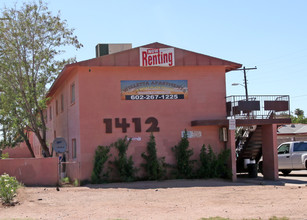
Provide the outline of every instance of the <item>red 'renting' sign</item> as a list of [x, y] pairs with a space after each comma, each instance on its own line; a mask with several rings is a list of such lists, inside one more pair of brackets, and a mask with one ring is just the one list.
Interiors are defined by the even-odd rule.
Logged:
[[140, 66], [145, 66], [143, 67], [152, 66], [165, 66], [163, 67], [175, 66], [175, 59], [174, 52], [174, 48], [140, 48]]

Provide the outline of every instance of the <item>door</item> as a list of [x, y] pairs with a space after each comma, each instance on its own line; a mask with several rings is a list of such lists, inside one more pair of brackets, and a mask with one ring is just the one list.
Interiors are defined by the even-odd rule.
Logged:
[[293, 152], [291, 156], [292, 160], [293, 168], [296, 169], [304, 169], [305, 167], [305, 165], [303, 161], [302, 160], [302, 154], [307, 153], [307, 142], [297, 142], [299, 143], [294, 143]]
[[292, 163], [290, 155], [290, 144], [282, 144], [278, 149], [278, 168], [279, 170], [286, 169], [292, 169]]

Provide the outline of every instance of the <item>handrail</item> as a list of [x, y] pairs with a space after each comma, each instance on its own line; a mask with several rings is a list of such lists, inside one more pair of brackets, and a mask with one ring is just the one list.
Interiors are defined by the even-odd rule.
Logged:
[[[276, 117], [290, 118], [289, 99], [289, 95], [250, 95], [247, 103], [245, 96], [241, 95], [234, 96], [230, 96], [226, 97], [227, 107], [227, 113], [229, 118], [240, 119], [270, 119], [273, 115], [274, 119]], [[284, 105], [288, 105], [287, 110], [282, 110], [278, 111], [278, 107], [280, 107], [280, 103], [276, 103], [274, 107], [274, 101], [278, 102], [279, 101], [285, 101]], [[272, 106], [272, 109], [268, 109], [268, 106], [264, 104], [268, 101], [271, 101], [270, 106]]]
[[[274, 112], [274, 110], [271, 110], [267, 116], [267, 119], [269, 119]], [[287, 97], [284, 95], [282, 95], [278, 97], [274, 100], [277, 101], [281, 98], [284, 97]]]

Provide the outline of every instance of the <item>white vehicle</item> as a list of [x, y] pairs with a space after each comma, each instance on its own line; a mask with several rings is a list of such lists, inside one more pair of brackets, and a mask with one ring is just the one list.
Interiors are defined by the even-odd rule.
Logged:
[[[288, 175], [292, 170], [300, 170], [307, 169], [307, 141], [299, 142], [301, 141], [296, 141], [292, 142], [285, 142], [278, 146], [278, 168], [284, 175]], [[262, 162], [264, 161], [260, 161], [259, 164], [259, 168], [262, 173]]]

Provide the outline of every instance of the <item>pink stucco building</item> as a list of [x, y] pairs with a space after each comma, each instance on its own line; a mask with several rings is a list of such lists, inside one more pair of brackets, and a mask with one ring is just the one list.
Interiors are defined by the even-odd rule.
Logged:
[[[143, 160], [140, 154], [146, 151], [146, 145], [152, 131], [156, 140], [158, 156], [165, 157], [166, 163], [173, 164], [175, 159], [171, 148], [178, 143], [184, 130], [188, 130], [190, 145], [194, 151], [194, 159], [198, 159], [199, 153], [203, 144], [212, 146], [214, 151], [218, 153], [223, 149], [227, 148], [231, 149], [230, 165], [233, 173], [233, 180], [236, 180], [238, 161], [236, 157], [236, 144], [234, 126], [255, 126], [261, 140], [261, 145], [251, 145], [251, 152], [245, 152], [243, 158], [258, 157], [260, 151], [264, 161], [264, 176], [269, 179], [278, 179], [276, 145], [276, 125], [289, 122], [288, 118], [279, 118], [277, 113], [287, 111], [289, 101], [277, 99], [264, 101], [265, 117], [259, 118], [255, 112], [260, 111], [262, 101], [255, 97], [250, 100], [235, 100], [231, 97], [226, 100], [226, 90], [225, 73], [240, 68], [241, 64], [236, 63], [158, 43], [154, 43], [135, 48], [117, 46], [115, 52], [111, 53], [88, 60], [67, 65], [53, 84], [47, 95], [50, 99], [47, 109], [47, 137], [50, 148], [55, 137], [64, 137], [68, 145], [67, 154], [67, 174], [70, 178], [82, 180], [90, 179], [95, 151], [98, 145], [109, 145], [126, 136], [132, 139], [128, 154], [132, 155], [135, 165], [139, 167]], [[229, 126], [229, 119], [237, 124]]]
[[[136, 166], [139, 166], [142, 161], [141, 153], [146, 151], [146, 144], [149, 140], [150, 132], [153, 131], [156, 139], [158, 155], [165, 156], [167, 163], [174, 163], [174, 158], [171, 148], [180, 141], [182, 131], [187, 130], [196, 136], [190, 139], [190, 145], [194, 147], [195, 157], [199, 154], [202, 144], [210, 144], [217, 153], [224, 148], [224, 142], [219, 140], [219, 125], [191, 127], [191, 121], [201, 119], [226, 119], [226, 101], [225, 72], [241, 67], [241, 64], [227, 61], [158, 43], [154, 43], [137, 48], [130, 49], [66, 66], [49, 91], [48, 95], [51, 99], [47, 111], [48, 118], [47, 123], [49, 144], [56, 137], [64, 137], [68, 144], [68, 160], [78, 162], [80, 169], [78, 174], [80, 179], [89, 179], [92, 171], [94, 154], [98, 145], [109, 145], [118, 139], [127, 136], [132, 140], [129, 152], [133, 157]], [[127, 123], [126, 129], [116, 125], [121, 123]], [[151, 47], [155, 50], [146, 50]]]

